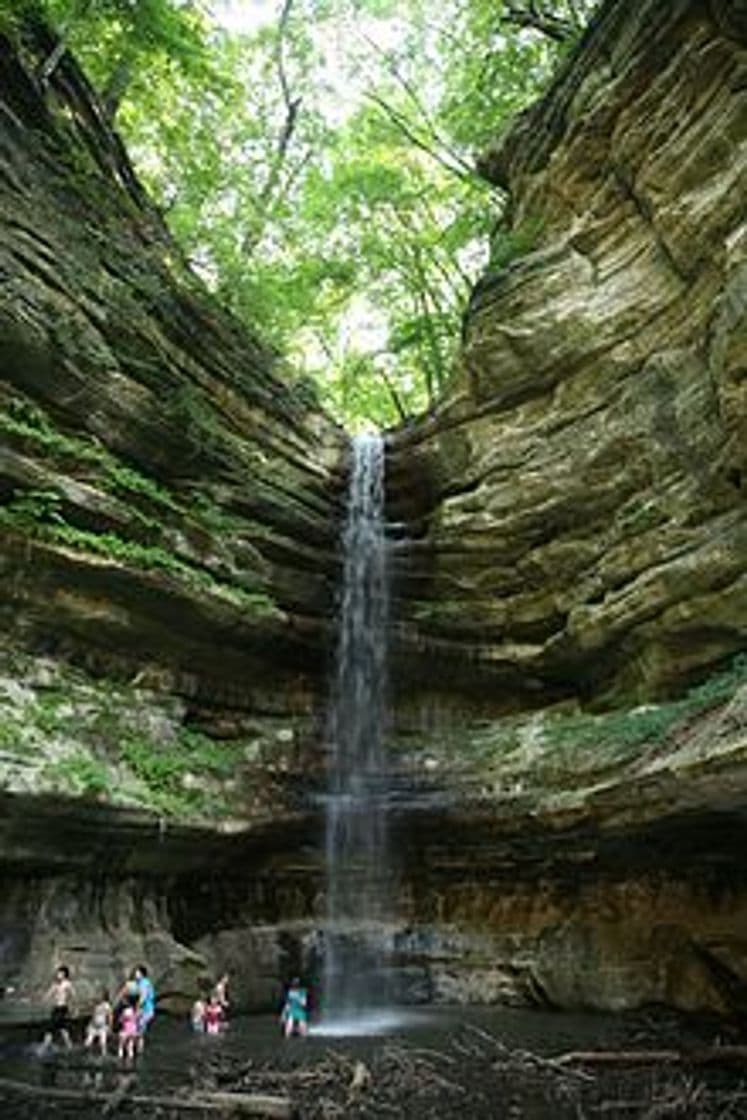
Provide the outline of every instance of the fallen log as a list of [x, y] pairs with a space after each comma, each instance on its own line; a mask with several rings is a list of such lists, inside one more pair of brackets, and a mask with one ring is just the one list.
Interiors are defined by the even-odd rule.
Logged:
[[575, 1051], [562, 1054], [553, 1059], [553, 1063], [559, 1065], [572, 1065], [576, 1064], [605, 1066], [632, 1065], [675, 1064], [694, 1066], [747, 1063], [747, 1046], [727, 1045], [689, 1050], [663, 1049], [659, 1050]]
[[127, 1094], [135, 1083], [136, 1079], [134, 1074], [130, 1074], [123, 1078], [121, 1082], [111, 1094], [104, 1106], [102, 1112], [102, 1117], [110, 1116], [118, 1109]]
[[[264, 1117], [268, 1120], [293, 1120], [297, 1113], [290, 1098], [257, 1094], [218, 1092], [207, 1092], [186, 1097], [132, 1094], [127, 1097], [127, 1103], [140, 1108], [165, 1108], [185, 1112], [196, 1111], [209, 1112], [224, 1116], [232, 1114], [242, 1116]], [[112, 1104], [113, 1095], [100, 1092], [33, 1085], [29, 1083], [4, 1078], [0, 1078], [0, 1094], [7, 1093], [56, 1101], [77, 1102], [83, 1104], [95, 1103]], [[129, 1084], [115, 1103], [117, 1108], [122, 1104], [129, 1089]], [[114, 1095], [122, 1088], [120, 1085]]]
[[195, 1092], [194, 1100], [220, 1106], [225, 1110], [229, 1109], [241, 1115], [266, 1117], [275, 1120], [292, 1120], [296, 1114], [295, 1109], [290, 1099], [286, 1097], [262, 1094], [235, 1093], [226, 1091]]

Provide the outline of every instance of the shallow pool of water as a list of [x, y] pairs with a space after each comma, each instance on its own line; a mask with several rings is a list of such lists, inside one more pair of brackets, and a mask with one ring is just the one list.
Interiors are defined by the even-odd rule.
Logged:
[[[618, 1015], [468, 1007], [405, 1010], [387, 1021], [351, 1019], [348, 1034], [333, 1034], [313, 1025], [309, 1037], [284, 1040], [277, 1016], [239, 1016], [221, 1036], [192, 1035], [186, 1022], [159, 1015], [149, 1035], [145, 1055], [136, 1063], [137, 1093], [164, 1096], [215, 1083], [257, 1091], [298, 1093], [324, 1070], [342, 1070], [343, 1110], [351, 1072], [358, 1060], [370, 1067], [377, 1092], [392, 1087], [383, 1113], [370, 1095], [372, 1109], [333, 1115], [406, 1117], [410, 1120], [461, 1120], [509, 1115], [534, 1120], [560, 1120], [578, 1115], [577, 1106], [565, 1101], [534, 1055], [553, 1057], [572, 1050], [679, 1047], [713, 1038], [713, 1025], [662, 1013]], [[59, 1088], [93, 1087], [106, 1093], [115, 1089], [122, 1068], [113, 1058], [91, 1063], [79, 1044], [70, 1056], [59, 1051], [43, 1060], [38, 1053], [38, 1038], [20, 1030], [0, 1032], [0, 1077]], [[641, 1089], [635, 1073], [628, 1070], [624, 1084], [612, 1072], [596, 1090], [598, 1104], [609, 1084], [610, 1092], [629, 1096]], [[328, 1115], [319, 1106], [320, 1093], [294, 1096], [304, 1119]], [[499, 1096], [512, 1098], [511, 1111], [493, 1111], [492, 1102]], [[28, 1109], [24, 1101], [23, 1120], [55, 1115]], [[423, 1070], [432, 1085], [422, 1093], [419, 1086]], [[471, 1112], [464, 1113], [465, 1093], [469, 1093]], [[409, 1067], [408, 1078], [396, 1082], [404, 1067]], [[443, 1093], [434, 1083], [445, 1074]], [[322, 1091], [336, 1091], [328, 1078]], [[502, 1073], [493, 1063], [497, 1055], [503, 1063]], [[94, 1112], [80, 1113], [85, 1120]], [[0, 1093], [0, 1113], [5, 1114]]]

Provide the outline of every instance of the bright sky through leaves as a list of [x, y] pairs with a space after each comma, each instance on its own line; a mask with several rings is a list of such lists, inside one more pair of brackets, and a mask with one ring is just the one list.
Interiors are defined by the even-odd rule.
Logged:
[[[536, 223], [517, 230], [503, 223], [503, 196], [475, 174], [475, 156], [540, 89], [593, 6], [593, 0], [443, 0], [272, 0], [96, 0], [36, 0], [84, 66], [191, 267], [233, 313], [275, 346], [291, 390], [321, 401], [352, 429], [370, 421], [388, 427], [434, 404], [454, 377], [462, 317], [475, 281], [488, 269], [499, 269], [537, 240]], [[522, 14], [542, 14], [552, 33], [516, 21]]]

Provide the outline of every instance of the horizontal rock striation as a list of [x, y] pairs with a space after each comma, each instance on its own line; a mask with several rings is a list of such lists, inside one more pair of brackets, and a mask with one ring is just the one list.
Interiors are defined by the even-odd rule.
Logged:
[[[228, 920], [225, 891], [206, 907], [200, 891], [220, 874], [251, 899], [245, 906], [253, 921], [291, 911], [295, 888], [284, 891], [281, 865], [318, 834], [318, 821], [309, 822], [308, 790], [318, 772], [318, 719], [324, 696], [329, 628], [337, 579], [337, 537], [346, 440], [275, 353], [225, 312], [188, 269], [72, 57], [64, 54], [46, 83], [37, 77], [55, 44], [44, 27], [29, 25], [0, 41], [0, 730], [1, 845], [0, 984], [16, 987], [25, 1001], [0, 1006], [0, 1016], [32, 1017], [55, 962], [66, 958], [74, 968], [83, 1009], [103, 982], [112, 987], [138, 959], [149, 959], [160, 988], [178, 1006], [194, 999], [196, 976], [211, 964], [179, 939], [202, 937], [188, 913], [202, 910], [213, 929]], [[281, 966], [253, 999], [276, 999]], [[256, 904], [269, 877], [277, 904]]]
[[225, 314], [190, 272], [141, 188], [115, 135], [105, 126], [95, 96], [69, 55], [64, 54], [46, 86], [35, 75], [52, 44], [45, 29], [28, 27], [21, 44], [0, 38], [0, 368], [0, 532], [0, 605], [4, 626], [31, 648], [77, 656], [95, 666], [160, 675], [168, 686], [210, 702], [307, 707], [319, 680], [336, 569], [337, 465], [344, 451], [344, 439], [267, 347]]
[[747, 632], [747, 397], [747, 232], [744, 203], [747, 186], [747, 59], [743, 7], [736, 3], [607, 3], [552, 88], [482, 157], [481, 172], [507, 194], [507, 223], [496, 248], [534, 238], [534, 249], [480, 279], [466, 312], [462, 358], [452, 388], [431, 416], [390, 438], [390, 502], [393, 518], [411, 521], [413, 538], [400, 546], [401, 672], [407, 682], [415, 674], [423, 696], [449, 689], [495, 710], [571, 694], [616, 703], [671, 693], [744, 646]]

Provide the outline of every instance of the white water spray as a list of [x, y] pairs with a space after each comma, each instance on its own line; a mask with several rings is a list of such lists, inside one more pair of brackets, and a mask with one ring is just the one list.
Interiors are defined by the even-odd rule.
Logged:
[[344, 564], [342, 599], [334, 679], [327, 728], [330, 755], [326, 829], [327, 911], [325, 945], [322, 1030], [341, 1033], [368, 1033], [366, 1026], [389, 1021], [390, 994], [383, 948], [385, 922], [391, 915], [392, 885], [387, 836], [386, 776], [384, 742], [387, 701], [387, 646], [389, 599], [384, 510], [384, 448], [381, 436], [356, 436], [352, 446], [352, 467], [343, 540]]

